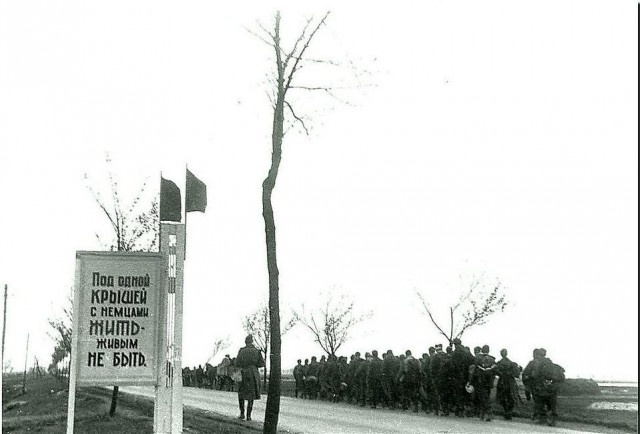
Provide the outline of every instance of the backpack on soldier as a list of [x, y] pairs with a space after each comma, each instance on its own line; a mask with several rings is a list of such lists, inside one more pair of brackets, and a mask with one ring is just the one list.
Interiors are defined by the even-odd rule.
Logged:
[[554, 363], [551, 367], [550, 372], [552, 381], [556, 383], [561, 383], [565, 381], [566, 380], [564, 368], [559, 365]]

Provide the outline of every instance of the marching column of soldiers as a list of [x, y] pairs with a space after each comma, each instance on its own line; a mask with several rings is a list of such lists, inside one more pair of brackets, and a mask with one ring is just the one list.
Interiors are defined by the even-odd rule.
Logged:
[[557, 422], [557, 394], [558, 384], [564, 381], [564, 369], [547, 358], [545, 349], [536, 349], [532, 360], [523, 371], [522, 367], [509, 359], [507, 349], [501, 350], [499, 362], [492, 356], [488, 345], [474, 348], [473, 352], [458, 339], [454, 339], [452, 345], [443, 350], [441, 343], [432, 347], [418, 359], [409, 351], [396, 357], [390, 349], [380, 357], [376, 350], [366, 353], [363, 359], [358, 351], [349, 358], [333, 356], [298, 360], [293, 372], [296, 398], [315, 399], [328, 399], [334, 402], [343, 401], [364, 407], [368, 405], [373, 409], [380, 406], [393, 410], [397, 409], [419, 411], [445, 416], [477, 417], [485, 421], [492, 421], [491, 391], [496, 387], [496, 400], [503, 409], [506, 421], [512, 419], [515, 406], [522, 401], [515, 380], [522, 375], [526, 399], [534, 401], [533, 420], [553, 426]]

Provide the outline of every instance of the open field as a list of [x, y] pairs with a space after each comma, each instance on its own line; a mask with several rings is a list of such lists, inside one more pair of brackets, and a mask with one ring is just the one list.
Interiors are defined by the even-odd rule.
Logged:
[[[28, 378], [27, 383], [27, 394], [21, 395], [22, 375], [3, 376], [3, 389], [2, 402], [3, 406], [2, 433], [66, 433], [67, 402], [68, 396], [65, 383], [47, 375], [40, 379]], [[110, 391], [102, 388], [79, 388], [76, 397], [76, 432], [81, 433], [103, 434], [138, 433], [153, 433], [153, 402], [148, 400], [120, 393], [117, 414], [109, 418], [108, 413], [111, 397]], [[184, 426], [184, 433], [254, 433], [258, 431], [257, 427], [207, 411], [192, 409], [185, 409]]]

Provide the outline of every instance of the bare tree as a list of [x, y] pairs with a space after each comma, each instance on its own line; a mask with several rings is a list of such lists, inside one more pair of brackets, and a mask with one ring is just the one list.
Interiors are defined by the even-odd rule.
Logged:
[[[309, 56], [309, 49], [319, 31], [326, 23], [329, 11], [319, 20], [309, 18], [297, 38], [287, 50], [284, 46], [281, 37], [281, 14], [277, 11], [272, 30], [258, 23], [258, 32], [248, 31], [270, 47], [274, 55], [274, 75], [268, 77], [271, 88], [268, 94], [273, 110], [271, 145], [272, 149], [271, 165], [262, 186], [263, 215], [265, 226], [268, 277], [269, 281], [270, 349], [271, 370], [263, 431], [267, 433], [276, 433], [279, 415], [281, 384], [281, 334], [279, 304], [279, 274], [276, 251], [276, 229], [272, 201], [272, 197], [282, 157], [282, 145], [285, 134], [290, 128], [285, 129], [286, 118], [290, 119], [289, 127], [297, 125], [309, 135], [308, 117], [297, 112], [290, 97], [294, 92], [315, 93], [342, 101], [335, 93], [340, 89], [327, 85], [315, 85], [307, 83], [298, 83], [299, 73], [305, 66], [318, 65], [339, 65], [331, 60], [315, 59]], [[349, 86], [339, 86], [343, 89]]]
[[[271, 329], [268, 304], [263, 304], [260, 308], [243, 318], [242, 327], [245, 332], [252, 335], [254, 339], [254, 344], [262, 353], [265, 359], [265, 363], [263, 381], [266, 388], [267, 383], [268, 365], [267, 363], [270, 346]], [[281, 336], [283, 336], [294, 327], [298, 320], [297, 316], [294, 314], [292, 318], [281, 327]]]
[[223, 351], [229, 347], [229, 337], [225, 337], [225, 338], [216, 339], [213, 344], [212, 346], [212, 350], [211, 354], [207, 360], [205, 364], [208, 363], [214, 359], [219, 353]]
[[[448, 307], [447, 312], [447, 322], [437, 321], [434, 315], [434, 310], [420, 291], [415, 290], [417, 296], [421, 302], [424, 312], [438, 332], [448, 340], [450, 345], [455, 338], [461, 338], [466, 331], [473, 327], [485, 324], [493, 315], [504, 310], [508, 305], [504, 287], [499, 279], [489, 282], [484, 274], [472, 276], [464, 285], [464, 289], [462, 294], [455, 304]], [[462, 281], [466, 280], [461, 277]]]
[[52, 356], [52, 365], [57, 366], [64, 360], [69, 359], [70, 362], [72, 338], [73, 301], [73, 289], [72, 287], [66, 301], [66, 307], [63, 307], [63, 315], [56, 319], [49, 319], [49, 324], [52, 329], [52, 334], [49, 335], [55, 341], [54, 349]]
[[371, 313], [363, 314], [357, 314], [354, 308], [354, 301], [350, 300], [343, 296], [336, 298], [329, 294], [321, 307], [315, 310], [307, 311], [303, 304], [301, 311], [298, 315], [300, 322], [312, 332], [313, 338], [328, 355], [335, 355], [339, 349], [348, 339], [354, 327], [371, 316]]
[[[105, 244], [96, 232], [98, 241], [116, 251], [157, 251], [159, 243], [159, 206], [157, 197], [147, 202], [143, 200], [147, 185], [145, 180], [132, 201], [127, 205], [122, 201], [118, 185], [111, 169], [111, 158], [107, 153], [106, 162], [108, 168], [108, 177], [111, 189], [111, 203], [106, 202], [98, 191], [90, 185], [88, 175], [86, 174], [87, 187], [92, 194], [97, 204], [109, 221], [113, 230], [113, 239]], [[109, 415], [114, 416], [116, 411], [119, 387], [114, 385]]]
[[111, 202], [106, 201], [103, 197], [89, 182], [89, 176], [85, 174], [86, 185], [97, 204], [107, 218], [113, 231], [111, 240], [105, 242], [96, 232], [96, 237], [99, 242], [111, 250], [120, 251], [157, 251], [159, 240], [159, 206], [157, 197], [147, 201], [143, 200], [147, 189], [147, 184], [145, 180], [131, 202], [127, 204], [123, 201], [122, 196], [119, 190], [118, 183], [111, 169], [112, 160], [108, 154], [105, 159], [108, 169], [108, 176], [110, 187]]

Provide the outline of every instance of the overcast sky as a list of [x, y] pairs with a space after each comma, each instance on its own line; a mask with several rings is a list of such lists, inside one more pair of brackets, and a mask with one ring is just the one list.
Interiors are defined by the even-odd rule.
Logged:
[[[281, 9], [285, 45], [293, 44], [307, 17], [333, 11], [308, 53], [365, 69], [360, 88], [341, 92], [348, 105], [316, 92], [295, 95], [297, 107], [311, 118], [309, 137], [293, 129], [285, 138], [282, 166], [274, 195], [283, 317], [302, 303], [313, 306], [323, 292], [336, 291], [353, 298], [359, 311], [373, 313], [372, 319], [355, 328], [342, 354], [375, 349], [421, 352], [441, 340], [419, 309], [415, 289], [427, 295], [438, 315], [445, 316], [448, 302], [460, 288], [459, 275], [480, 271], [500, 278], [507, 288], [511, 306], [488, 324], [465, 335], [468, 346], [491, 344], [494, 355], [505, 346], [514, 360], [524, 365], [535, 347], [546, 347], [551, 358], [565, 367], [569, 376], [637, 380], [638, 201], [637, 4], [631, 1], [575, 2], [375, 2], [305, 6], [284, 2], [240, 3], [234, 7], [213, 2], [2, 2], [0, 10], [0, 284], [9, 284], [6, 357], [17, 370], [22, 368], [27, 332], [31, 337], [31, 351], [46, 366], [53, 347], [46, 321], [59, 315], [74, 277], [75, 250], [101, 250], [94, 234], [109, 238], [109, 225], [88, 191], [84, 173], [94, 189], [110, 195], [104, 155], [109, 151], [126, 202], [146, 179], [150, 194], [157, 193], [159, 172], [181, 184], [186, 164], [209, 188], [207, 213], [190, 213], [184, 299], [184, 360], [187, 365], [205, 364], [215, 339], [230, 336], [232, 354], [244, 343], [240, 319], [266, 299], [267, 277], [260, 187], [270, 163], [271, 112], [264, 75], [272, 71], [271, 49], [245, 30], [272, 25], [275, 10]], [[322, 353], [300, 325], [283, 338], [283, 367], [293, 367], [296, 359]], [[322, 86], [351, 69], [311, 64], [297, 83]]]

